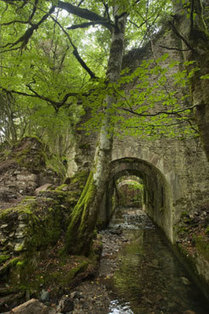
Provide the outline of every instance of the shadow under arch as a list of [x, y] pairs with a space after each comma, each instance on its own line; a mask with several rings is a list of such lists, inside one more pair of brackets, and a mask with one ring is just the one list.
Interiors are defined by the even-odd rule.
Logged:
[[116, 180], [123, 176], [130, 175], [134, 175], [141, 178], [143, 180], [144, 188], [144, 197], [145, 211], [153, 220], [165, 233], [171, 242], [173, 242], [173, 223], [172, 196], [170, 187], [165, 177], [161, 171], [152, 164], [144, 160], [136, 158], [131, 158], [129, 157], [115, 160], [111, 162], [111, 166], [110, 175], [107, 185], [106, 191], [100, 210], [100, 222], [103, 221], [103, 223], [108, 224], [110, 220], [113, 213], [113, 206], [112, 201], [115, 185]]

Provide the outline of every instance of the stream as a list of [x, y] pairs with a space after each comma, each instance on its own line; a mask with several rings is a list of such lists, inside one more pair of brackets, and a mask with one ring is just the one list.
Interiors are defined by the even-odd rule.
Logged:
[[[117, 266], [113, 273], [105, 277], [105, 284], [108, 289], [110, 300], [108, 314], [129, 314], [133, 313], [148, 314], [178, 314], [182, 313], [187, 314], [209, 314], [209, 307], [201, 293], [188, 276], [183, 268], [173, 254], [168, 245], [166, 240], [144, 212], [138, 209], [123, 209], [117, 211], [116, 216], [112, 220], [107, 230], [102, 233], [108, 233], [113, 236], [123, 236], [125, 244], [118, 250], [117, 257]], [[103, 266], [101, 263], [101, 270]]]

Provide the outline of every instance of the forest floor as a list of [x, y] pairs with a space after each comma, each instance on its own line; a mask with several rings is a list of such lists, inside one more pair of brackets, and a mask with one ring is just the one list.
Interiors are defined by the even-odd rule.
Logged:
[[[107, 229], [102, 231], [99, 236], [103, 246], [99, 267], [88, 274], [84, 271], [85, 277], [82, 272], [77, 280], [77, 284], [75, 288], [67, 289], [65, 287], [65, 294], [56, 294], [56, 286], [50, 287], [45, 286], [40, 295], [39, 300], [49, 307], [46, 313], [53, 314], [58, 313], [87, 314], [105, 314], [110, 313], [110, 302], [114, 297], [109, 283], [114, 274], [115, 271], [118, 267], [120, 260], [118, 253], [123, 246], [129, 242], [122, 230], [118, 229]], [[38, 273], [43, 273], [45, 268], [45, 262], [48, 262], [47, 267], [49, 264], [49, 259], [52, 266], [57, 262], [56, 253], [54, 257], [51, 250], [50, 255], [52, 257], [42, 261], [43, 265], [39, 265]], [[74, 266], [76, 256], [72, 256], [70, 261], [68, 262], [68, 266]], [[54, 272], [55, 271], [52, 267], [51, 272]], [[3, 312], [0, 313], [11, 313], [5, 311]], [[59, 264], [55, 266], [59, 269]], [[67, 271], [65, 268], [63, 271]], [[18, 308], [12, 308], [15, 310]], [[22, 306], [24, 307], [25, 302]]]
[[130, 241], [118, 230], [106, 230], [101, 232], [102, 237], [103, 249], [101, 258], [100, 265], [97, 276], [92, 280], [84, 281], [70, 294], [74, 296], [74, 309], [71, 313], [75, 314], [88, 313], [99, 313], [103, 314], [109, 313], [110, 299], [111, 289], [108, 289], [108, 283], [116, 270], [120, 261], [118, 257], [118, 252], [126, 242]]

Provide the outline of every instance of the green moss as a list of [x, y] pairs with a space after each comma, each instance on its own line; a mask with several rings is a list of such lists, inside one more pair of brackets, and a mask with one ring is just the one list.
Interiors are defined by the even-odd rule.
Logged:
[[66, 190], [68, 186], [67, 184], [63, 184], [59, 186], [54, 190], [57, 192], [61, 192], [59, 191], [63, 192], [61, 191], [66, 191]]
[[28, 251], [30, 252], [45, 248], [49, 245], [55, 244], [59, 238], [62, 230], [62, 219], [59, 208], [55, 206], [56, 207], [50, 207], [46, 208], [39, 212], [39, 210], [33, 212], [33, 213], [30, 217], [29, 222], [26, 228], [26, 233], [27, 237], [25, 246], [26, 246]]
[[[31, 158], [31, 149], [32, 148], [28, 147], [24, 150], [22, 150], [15, 155], [14, 158], [17, 163], [22, 167], [24, 167], [29, 170], [33, 172], [37, 172], [42, 170], [45, 166], [46, 154], [42, 151], [38, 151], [37, 149], [36, 154], [34, 154]], [[31, 159], [32, 157], [32, 161], [31, 163]]]
[[21, 252], [25, 249], [25, 243], [23, 242], [24, 243], [20, 243], [15, 249], [15, 251], [16, 253]]
[[0, 255], [0, 264], [4, 263], [6, 261], [10, 258], [10, 255]]
[[74, 254], [88, 254], [94, 234], [95, 224], [96, 224], [97, 212], [93, 205], [93, 202], [95, 194], [95, 188], [93, 180], [93, 172], [91, 172], [88, 178], [87, 182], [79, 199], [72, 213], [71, 220], [70, 224], [69, 224], [66, 236], [66, 250]]
[[16, 267], [23, 267], [25, 265], [25, 261], [23, 259], [22, 261], [18, 261], [16, 265], [18, 266]]
[[205, 234], [208, 235], [209, 235], [209, 226], [207, 226], [205, 230]]
[[30, 215], [32, 213], [35, 202], [34, 198], [33, 200], [32, 198], [31, 201], [27, 200], [23, 200], [18, 206], [5, 209], [0, 212], [0, 219], [3, 219], [13, 213], [22, 214], [28, 214]]
[[46, 157], [46, 168], [50, 169], [59, 175], [60, 175], [61, 178], [64, 179], [66, 174], [66, 168], [63, 163], [59, 156], [53, 155], [54, 156]]
[[4, 275], [9, 269], [15, 266], [16, 266], [17, 262], [18, 264], [19, 258], [20, 257], [15, 257], [11, 259], [6, 261], [0, 268], [0, 275]]
[[209, 243], [208, 239], [207, 239], [202, 236], [198, 236], [193, 240], [195, 240], [195, 244], [198, 251], [208, 262], [209, 260]]
[[67, 287], [71, 286], [73, 279], [79, 274], [86, 271], [87, 268], [89, 264], [89, 261], [84, 261], [80, 263], [75, 267], [71, 268], [68, 272], [64, 273], [63, 272], [59, 270], [52, 273], [47, 279], [48, 282], [56, 282], [56, 284], [62, 287]]
[[36, 200], [36, 197], [34, 196], [25, 196], [23, 201], [28, 201], [26, 202], [31, 201], [32, 201]]
[[71, 179], [71, 185], [79, 184], [80, 187], [83, 188], [87, 180], [89, 173], [88, 171], [79, 171], [81, 172], [77, 172]]

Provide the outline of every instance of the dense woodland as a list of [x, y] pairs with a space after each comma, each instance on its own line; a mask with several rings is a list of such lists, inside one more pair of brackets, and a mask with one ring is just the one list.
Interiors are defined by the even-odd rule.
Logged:
[[[209, 159], [209, 91], [208, 87], [209, 67], [208, 1], [196, 0], [187, 1], [147, 0], [107, 0], [94, 1], [88, 0], [63, 1], [31, 0], [0, 0], [0, 7], [0, 133], [1, 144], [10, 146], [26, 136], [35, 136], [41, 139], [60, 160], [64, 160], [67, 152], [71, 146], [77, 125], [89, 133], [94, 132], [98, 133], [98, 142], [91, 171], [85, 187], [73, 213], [71, 222], [68, 228], [66, 244], [67, 251], [75, 253], [88, 253], [97, 217], [97, 209], [103, 195], [106, 181], [108, 177], [112, 146], [114, 136], [130, 135], [153, 140], [163, 136], [174, 137], [179, 139], [200, 136], [206, 153]], [[178, 47], [164, 46], [165, 54], [160, 58], [156, 58], [153, 48], [153, 42], [160, 32], [172, 31], [181, 43]], [[122, 62], [130, 51], [140, 49], [150, 44], [153, 55], [148, 61], [144, 60], [137, 69], [131, 69]], [[163, 67], [163, 63], [168, 57], [169, 51], [181, 51], [183, 62], [172, 60], [168, 67]], [[171, 78], [168, 73], [173, 67], [177, 69]], [[88, 112], [88, 119], [82, 124], [82, 117]], [[155, 78], [155, 82], [148, 80], [152, 74]]]

